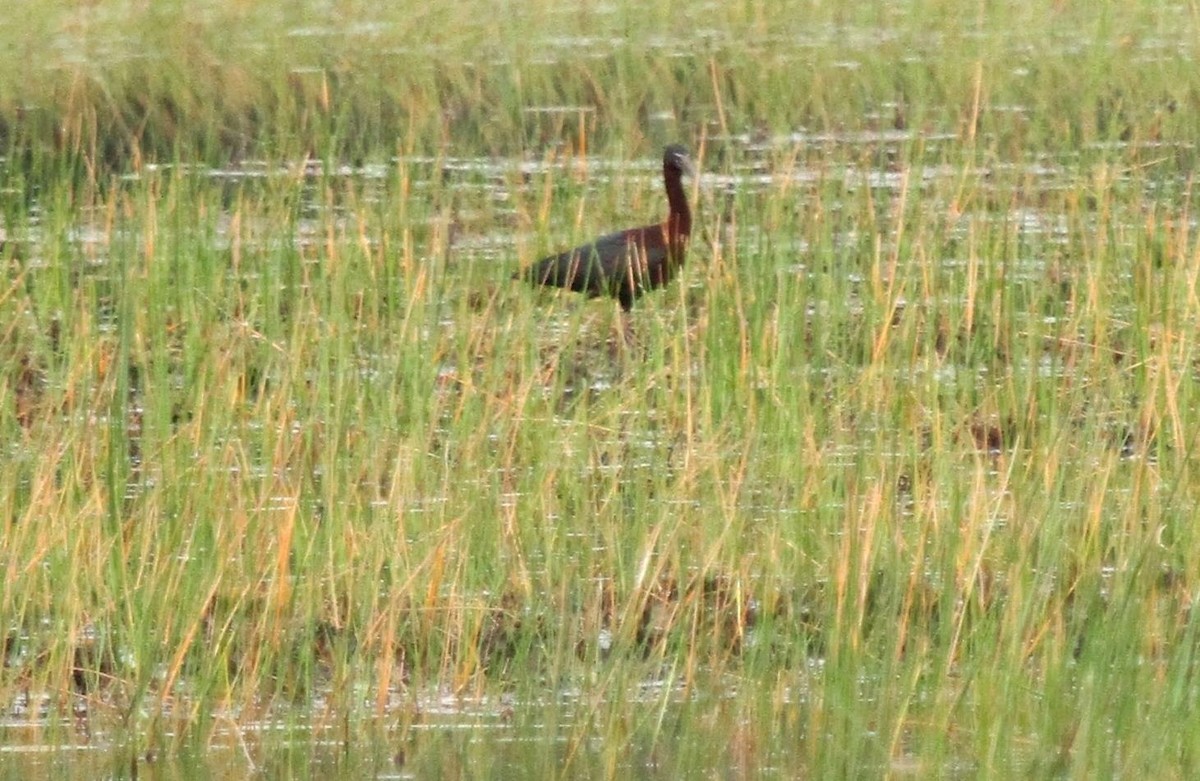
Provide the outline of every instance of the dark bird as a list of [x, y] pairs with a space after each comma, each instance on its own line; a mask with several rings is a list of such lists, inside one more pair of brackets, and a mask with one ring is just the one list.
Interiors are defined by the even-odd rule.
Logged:
[[629, 311], [636, 299], [648, 291], [666, 286], [683, 264], [691, 227], [691, 212], [681, 180], [683, 174], [695, 175], [688, 149], [680, 145], [670, 145], [665, 148], [663, 158], [663, 175], [670, 211], [665, 222], [608, 234], [591, 242], [540, 260], [513, 277], [526, 279], [534, 285], [558, 287], [582, 293], [589, 298], [605, 295], [616, 297], [624, 311]]

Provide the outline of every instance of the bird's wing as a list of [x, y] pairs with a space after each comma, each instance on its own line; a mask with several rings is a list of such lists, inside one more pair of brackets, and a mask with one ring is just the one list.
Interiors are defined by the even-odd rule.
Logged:
[[593, 241], [545, 258], [532, 265], [526, 273], [527, 278], [536, 284], [560, 287], [597, 295], [607, 293], [614, 282], [624, 276], [628, 257], [635, 247], [636, 231], [625, 230], [608, 234]]

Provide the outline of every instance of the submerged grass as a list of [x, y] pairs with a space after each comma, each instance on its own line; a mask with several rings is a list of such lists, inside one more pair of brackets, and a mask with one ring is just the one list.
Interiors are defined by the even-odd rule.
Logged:
[[[741, 772], [1096, 777], [1152, 768], [1164, 778], [1195, 773], [1197, 533], [1197, 249], [1190, 171], [1195, 159], [1194, 21], [1186, 8], [1124, 3], [1093, 11], [1033, 4], [961, 18], [959, 4], [709, 6], [681, 15], [667, 5], [556, 9], [525, 2], [498, 16], [466, 2], [423, 13], [214, 3], [30, 7], [26, 37], [9, 41], [0, 108], [5, 284], [0, 294], [0, 399], [4, 662], [0, 682], [11, 734], [70, 741], [93, 724], [127, 729], [131, 756], [236, 740], [266, 717], [362, 748], [352, 761], [450, 775], [478, 749], [435, 732], [441, 693], [457, 698], [457, 718], [523, 737], [511, 761], [557, 774], [613, 775], [648, 766], [675, 776], [714, 766]], [[509, 273], [548, 249], [662, 209], [654, 165], [635, 165], [667, 138], [684, 138], [702, 155], [701, 224], [681, 283], [644, 301], [625, 324], [611, 306], [513, 286]]]

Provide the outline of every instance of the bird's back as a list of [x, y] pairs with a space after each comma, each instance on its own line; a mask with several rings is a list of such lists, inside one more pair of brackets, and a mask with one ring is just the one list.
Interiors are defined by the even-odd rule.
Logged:
[[646, 289], [664, 284], [666, 280], [654, 284], [663, 274], [667, 253], [661, 224], [610, 233], [588, 243], [538, 261], [525, 271], [525, 277], [535, 284], [565, 288], [591, 296], [612, 295], [630, 303]]

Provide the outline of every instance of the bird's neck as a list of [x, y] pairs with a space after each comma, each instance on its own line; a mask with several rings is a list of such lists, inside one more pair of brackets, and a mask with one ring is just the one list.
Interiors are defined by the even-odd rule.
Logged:
[[669, 240], [673, 243], [685, 242], [691, 231], [691, 214], [685, 191], [679, 173], [675, 171], [665, 171], [665, 181], [669, 207], [669, 213], [667, 227]]

